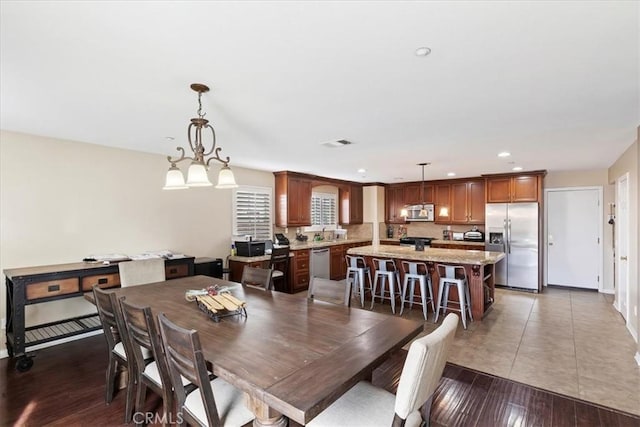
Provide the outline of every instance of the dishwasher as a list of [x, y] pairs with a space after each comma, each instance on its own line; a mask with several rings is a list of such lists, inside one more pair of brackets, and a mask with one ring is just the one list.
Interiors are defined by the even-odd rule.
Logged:
[[311, 250], [310, 265], [310, 274], [311, 278], [316, 277], [321, 278], [330, 279], [330, 252], [329, 248], [318, 248]]

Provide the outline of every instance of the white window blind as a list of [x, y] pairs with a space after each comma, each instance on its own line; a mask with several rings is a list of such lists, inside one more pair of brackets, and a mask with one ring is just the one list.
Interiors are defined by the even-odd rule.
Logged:
[[251, 235], [254, 240], [267, 240], [272, 238], [272, 189], [264, 187], [253, 187], [241, 186], [234, 189], [233, 200], [233, 234], [241, 236], [247, 235]]
[[325, 228], [332, 229], [336, 227], [337, 223], [337, 202], [335, 194], [325, 193], [313, 193], [311, 201], [311, 212], [312, 226], [318, 229]]

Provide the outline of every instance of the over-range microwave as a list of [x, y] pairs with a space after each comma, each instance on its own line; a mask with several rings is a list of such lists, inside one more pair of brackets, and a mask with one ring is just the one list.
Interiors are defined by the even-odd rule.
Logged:
[[[425, 204], [423, 205], [412, 205], [406, 207], [407, 211], [406, 221], [417, 221], [434, 222], [434, 204]], [[420, 212], [424, 209], [426, 212], [426, 216], [420, 216]]]

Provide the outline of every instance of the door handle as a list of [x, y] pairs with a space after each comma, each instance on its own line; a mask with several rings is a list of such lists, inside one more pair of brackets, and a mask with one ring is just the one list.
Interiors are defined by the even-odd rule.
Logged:
[[621, 255], [620, 260], [625, 261], [629, 260], [628, 259], [627, 256], [622, 256]]
[[551, 246], [553, 245], [553, 242], [549, 242], [548, 245]]

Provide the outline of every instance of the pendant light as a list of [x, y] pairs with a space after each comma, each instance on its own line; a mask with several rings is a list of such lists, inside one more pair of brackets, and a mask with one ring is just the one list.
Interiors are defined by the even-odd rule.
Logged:
[[429, 163], [419, 163], [418, 165], [422, 167], [422, 174], [421, 195], [421, 202], [422, 206], [420, 211], [419, 213], [419, 217], [427, 217], [428, 213], [426, 209], [425, 210], [424, 193], [424, 168], [425, 166], [431, 164]]
[[[220, 158], [219, 153], [223, 148], [216, 146], [215, 130], [204, 117], [206, 113], [202, 113], [201, 95], [211, 90], [204, 84], [195, 83], [190, 86], [192, 90], [198, 93], [198, 103], [197, 118], [192, 118], [188, 128], [188, 139], [190, 148], [193, 153], [193, 157], [185, 156], [185, 150], [181, 147], [176, 148], [182, 155], [175, 159], [170, 156], [166, 157], [170, 164], [163, 189], [167, 190], [180, 189], [191, 187], [213, 186], [208, 177], [208, 166], [212, 159], [224, 164], [219, 172], [217, 188], [233, 188], [237, 187], [233, 173], [228, 165], [230, 157]], [[202, 138], [202, 131], [207, 129], [211, 131], [212, 141], [211, 146], [206, 153]], [[176, 164], [187, 159], [192, 161], [187, 172], [187, 179], [185, 184], [184, 176]], [[212, 155], [207, 160], [206, 157]]]

